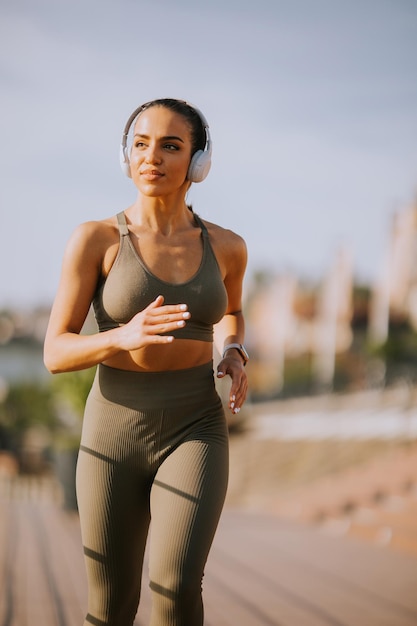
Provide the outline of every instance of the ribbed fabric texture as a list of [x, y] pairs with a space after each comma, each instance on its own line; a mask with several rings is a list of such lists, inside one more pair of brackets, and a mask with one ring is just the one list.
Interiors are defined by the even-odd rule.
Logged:
[[224, 502], [228, 476], [228, 435], [222, 407], [214, 388], [212, 364], [192, 369], [158, 373], [124, 372], [103, 366], [99, 367], [86, 407], [77, 472], [77, 492], [89, 590], [89, 605], [85, 625], [108, 626], [132, 626], [138, 608], [144, 551], [151, 518], [150, 553], [150, 585], [153, 600], [151, 626], [203, 626], [203, 607], [201, 591], [204, 568]]

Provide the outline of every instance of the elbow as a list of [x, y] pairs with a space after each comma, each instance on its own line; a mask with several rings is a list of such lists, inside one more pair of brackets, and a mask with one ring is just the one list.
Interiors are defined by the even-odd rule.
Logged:
[[56, 352], [46, 345], [44, 347], [43, 359], [44, 365], [48, 372], [52, 374], [56, 374], [61, 373], [64, 371], [62, 367], [62, 363], [60, 361]]
[[63, 373], [64, 370], [61, 370], [61, 369], [49, 366], [45, 363], [45, 366], [48, 372], [53, 375], [56, 374]]
[[54, 361], [53, 359], [46, 355], [44, 355], [44, 360], [43, 358], [44, 365], [48, 372], [52, 374], [56, 374], [61, 372], [62, 371]]

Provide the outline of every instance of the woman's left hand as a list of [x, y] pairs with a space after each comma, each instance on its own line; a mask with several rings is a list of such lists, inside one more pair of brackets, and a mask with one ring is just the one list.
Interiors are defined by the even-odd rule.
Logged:
[[247, 377], [243, 362], [239, 355], [231, 355], [223, 358], [219, 363], [217, 367], [217, 377], [222, 378], [227, 375], [231, 376], [232, 381], [229, 398], [229, 407], [233, 414], [238, 414], [246, 399], [248, 387]]

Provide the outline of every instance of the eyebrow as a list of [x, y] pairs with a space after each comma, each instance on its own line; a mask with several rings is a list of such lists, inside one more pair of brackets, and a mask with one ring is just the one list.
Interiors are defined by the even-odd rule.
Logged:
[[[184, 140], [180, 137], [176, 136], [165, 136], [160, 138], [160, 141], [164, 141], [175, 140], [179, 141], [184, 144]], [[148, 135], [139, 133], [135, 133], [133, 137], [137, 137], [147, 139], [151, 138]]]

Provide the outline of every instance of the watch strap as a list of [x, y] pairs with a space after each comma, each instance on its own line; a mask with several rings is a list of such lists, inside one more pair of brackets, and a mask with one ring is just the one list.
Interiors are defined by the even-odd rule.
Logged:
[[242, 357], [245, 366], [249, 358], [249, 356], [246, 350], [242, 344], [238, 343], [231, 343], [229, 344], [228, 344], [224, 347], [223, 352], [222, 358], [224, 358], [226, 353], [229, 349], [235, 349], [239, 352]]

